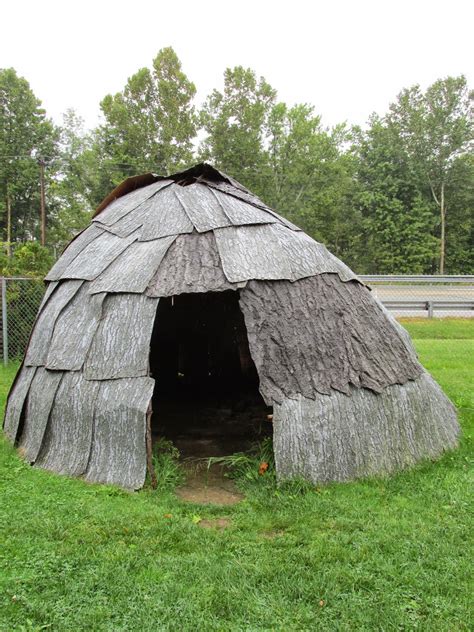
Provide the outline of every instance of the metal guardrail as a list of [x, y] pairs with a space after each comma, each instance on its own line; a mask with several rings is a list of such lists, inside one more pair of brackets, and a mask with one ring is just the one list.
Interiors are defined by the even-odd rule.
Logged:
[[426, 301], [410, 300], [402, 300], [398, 301], [386, 300], [382, 303], [387, 309], [398, 310], [415, 310], [428, 311], [428, 318], [433, 318], [435, 309], [437, 311], [470, 311], [474, 310], [474, 301], [467, 300], [457, 301], [444, 301], [430, 300]]
[[397, 315], [415, 316], [419, 314], [430, 318], [434, 317], [435, 312], [442, 312], [442, 316], [453, 316], [472, 317], [474, 301], [474, 275], [362, 275], [358, 277], [369, 286], [386, 308], [393, 311]]
[[457, 283], [474, 284], [474, 275], [357, 275], [361, 280], [369, 284], [372, 283], [382, 283], [386, 284], [395, 283], [444, 283], [448, 284]]

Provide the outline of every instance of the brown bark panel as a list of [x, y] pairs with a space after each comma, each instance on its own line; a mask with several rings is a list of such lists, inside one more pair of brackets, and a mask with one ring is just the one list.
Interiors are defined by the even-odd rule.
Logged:
[[260, 378], [260, 392], [269, 404], [300, 394], [312, 400], [319, 394], [329, 394], [334, 390], [350, 393], [350, 386], [369, 388], [378, 393], [391, 384], [402, 384], [419, 376], [423, 369], [397, 329], [372, 297], [368, 289], [357, 282], [343, 283], [336, 274], [322, 274], [292, 283], [287, 281], [267, 282], [251, 281], [240, 293], [240, 304], [244, 315], [249, 341], [250, 350]]

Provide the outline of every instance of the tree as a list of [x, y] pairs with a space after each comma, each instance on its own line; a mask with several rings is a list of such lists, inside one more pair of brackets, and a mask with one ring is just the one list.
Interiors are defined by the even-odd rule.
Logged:
[[44, 110], [25, 79], [18, 76], [15, 69], [0, 69], [0, 205], [7, 253], [10, 257], [10, 245], [12, 241], [31, 239], [37, 236], [39, 224], [39, 174], [38, 159], [55, 157], [57, 132], [51, 121], [47, 119]]
[[50, 224], [48, 235], [48, 243], [57, 253], [64, 248], [74, 235], [85, 227], [90, 220], [92, 206], [89, 200], [91, 188], [95, 186], [97, 174], [96, 162], [91, 160], [93, 156], [91, 135], [85, 132], [83, 119], [73, 110], [69, 109], [63, 116], [63, 124], [59, 130], [58, 157], [53, 164], [55, 175], [49, 186], [49, 197], [48, 201]]
[[208, 96], [200, 115], [201, 123], [207, 135], [200, 148], [200, 154], [202, 159], [211, 161], [217, 167], [227, 172], [258, 195], [264, 196], [268, 174], [268, 164], [266, 147], [268, 135], [268, 120], [276, 98], [276, 92], [263, 77], [257, 78], [253, 70], [238, 66], [232, 69], [228, 68], [224, 74], [224, 92], [215, 90]]
[[266, 199], [312, 236], [326, 243], [333, 252], [354, 261], [358, 231], [357, 227], [360, 223], [356, 209], [349, 203], [353, 186], [353, 158], [343, 148], [347, 140], [347, 131], [342, 125], [330, 130], [323, 128], [320, 117], [314, 114], [314, 108], [304, 103], [291, 108], [280, 102], [273, 108], [269, 118], [269, 170], [271, 175]]
[[[108, 190], [126, 177], [147, 171], [166, 173], [188, 165], [191, 160], [197, 120], [192, 102], [196, 91], [195, 86], [182, 71], [180, 61], [171, 47], [160, 50], [153, 62], [153, 69], [143, 68], [129, 78], [123, 91], [113, 95], [107, 95], [100, 104], [105, 121], [96, 132], [95, 150], [102, 174], [107, 174]], [[100, 184], [103, 193], [105, 188], [103, 180]]]
[[446, 244], [446, 216], [455, 183], [456, 160], [473, 150], [474, 136], [474, 93], [468, 89], [466, 78], [461, 76], [438, 80], [423, 93], [418, 85], [404, 90], [400, 93], [396, 102], [391, 105], [387, 120], [402, 140], [406, 150], [424, 179], [439, 210], [440, 229], [439, 273], [443, 274], [445, 270]]
[[358, 187], [355, 200], [362, 214], [365, 239], [365, 249], [361, 254], [360, 269], [370, 273], [431, 273], [435, 258], [438, 241], [433, 235], [435, 218], [433, 211], [433, 202], [425, 196], [416, 170], [403, 145], [401, 138], [385, 120], [373, 115], [370, 120], [370, 127], [365, 131], [355, 129], [354, 138], [355, 142], [354, 151], [357, 156], [357, 168], [356, 175]]

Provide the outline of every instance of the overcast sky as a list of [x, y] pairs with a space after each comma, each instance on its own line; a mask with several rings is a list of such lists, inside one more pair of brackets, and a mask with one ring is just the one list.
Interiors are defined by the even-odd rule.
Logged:
[[91, 127], [99, 121], [99, 102], [107, 94], [122, 89], [128, 77], [141, 67], [148, 66], [160, 48], [172, 45], [183, 65], [183, 70], [197, 86], [199, 103], [214, 88], [222, 88], [224, 68], [238, 65], [249, 67], [265, 77], [278, 92], [279, 98], [291, 104], [305, 102], [313, 104], [327, 126], [346, 120], [352, 123], [364, 123], [372, 111], [383, 113], [401, 88], [417, 83], [425, 87], [438, 78], [464, 73], [472, 87], [474, 83], [474, 51], [473, 42], [474, 2], [467, 0], [328, 0], [324, 1], [294, 0], [283, 2], [264, 0], [169, 2], [141, 0], [83, 0], [79, 2], [47, 0], [13, 0], [1, 5], [0, 67], [13, 67], [28, 80], [50, 116], [60, 123], [62, 112], [73, 106]]

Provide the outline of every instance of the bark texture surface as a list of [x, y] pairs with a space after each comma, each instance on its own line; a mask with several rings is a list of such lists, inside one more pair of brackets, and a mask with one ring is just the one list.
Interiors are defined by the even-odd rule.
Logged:
[[285, 398], [300, 395], [313, 400], [318, 393], [330, 394], [334, 389], [349, 394], [351, 385], [379, 392], [391, 384], [402, 384], [419, 376], [423, 371], [413, 351], [409, 349], [397, 330], [372, 298], [370, 290], [357, 282], [342, 283], [336, 274], [316, 276], [291, 283], [287, 281], [269, 282], [250, 281], [240, 295], [240, 304], [245, 318], [250, 350], [260, 378], [260, 390], [266, 402], [282, 402]]
[[239, 288], [239, 284], [232, 284], [226, 278], [223, 272], [213, 233], [209, 232], [202, 234], [195, 233], [179, 236], [169, 250], [150, 283], [146, 292], [149, 297], [164, 297], [188, 293], [199, 293], [211, 291], [221, 291]]
[[91, 380], [105, 380], [129, 377], [147, 376], [148, 372], [148, 366], [149, 346], [158, 300], [143, 295], [125, 294], [117, 294], [107, 296], [104, 303], [102, 319], [93, 339], [84, 367], [85, 378]]
[[295, 232], [279, 224], [258, 225], [224, 228], [215, 231], [216, 241], [224, 272], [230, 282], [239, 282], [253, 279], [266, 280], [295, 280], [324, 273], [337, 273], [343, 282], [358, 278], [345, 264], [329, 253], [325, 246], [316, 242], [302, 232]]
[[350, 396], [334, 391], [329, 395], [319, 395], [313, 400], [299, 395], [294, 399], [286, 399], [280, 404], [274, 405], [274, 448], [277, 471], [279, 479], [302, 477], [315, 483], [334, 481], [346, 481], [368, 476], [392, 473], [410, 466], [422, 459], [439, 457], [444, 451], [456, 447], [459, 430], [454, 407], [430, 375], [425, 372], [419, 377], [402, 385], [389, 386], [379, 394], [363, 389], [351, 389]]
[[90, 457], [85, 476], [86, 480], [110, 484], [116, 484], [129, 489], [140, 489], [144, 484], [146, 472], [146, 447], [145, 443], [146, 421], [146, 412], [153, 393], [154, 379], [144, 378], [115, 380], [102, 382], [96, 402], [92, 446]]
[[95, 293], [105, 292], [112, 293], [143, 293], [176, 237], [172, 236], [145, 242], [135, 242], [102, 273], [89, 287], [89, 293]]
[[[239, 291], [252, 356], [259, 374], [261, 392], [268, 404], [275, 407], [275, 449], [280, 477], [298, 475], [315, 480], [341, 480], [400, 468], [455, 444], [457, 429], [454, 410], [430, 377], [423, 374], [408, 336], [345, 264], [227, 175], [205, 164], [165, 178], [148, 174], [128, 179], [116, 188], [99, 207], [91, 225], [72, 241], [46, 278], [50, 281], [37, 318], [26, 355], [7, 402], [4, 429], [11, 442], [18, 442], [27, 460], [47, 469], [134, 489], [143, 485], [146, 464], [145, 425], [154, 382], [149, 376], [150, 343], [159, 298], [188, 293]], [[236, 335], [231, 323], [223, 317], [231, 336]]]
[[72, 476], [81, 476], [86, 470], [91, 450], [94, 413], [100, 382], [92, 382], [84, 379], [81, 372], [65, 372], [57, 391], [48, 424], [47, 424], [40, 452], [35, 464], [43, 468]]
[[48, 273], [44, 279], [48, 281], [58, 281], [62, 275], [75, 258], [79, 254], [92, 242], [101, 235], [102, 235], [104, 231], [96, 225], [92, 224], [80, 233], [67, 247], [61, 256]]
[[37, 367], [29, 367], [23, 366], [20, 370], [18, 375], [10, 392], [4, 422], [4, 431], [6, 435], [12, 443], [16, 442], [21, 417], [29, 389]]
[[72, 299], [78, 291], [82, 283], [81, 281], [68, 281], [59, 285], [41, 310], [35, 324], [25, 357], [25, 366], [41, 366], [45, 364], [56, 321], [62, 311]]
[[51, 372], [41, 367], [37, 369], [32, 382], [28, 394], [26, 410], [23, 431], [19, 443], [23, 455], [30, 463], [34, 463], [40, 451], [49, 417], [59, 384], [63, 376], [63, 372]]
[[45, 363], [48, 369], [74, 371], [81, 369], [102, 316], [102, 306], [105, 294], [90, 296], [87, 291], [87, 286], [83, 285], [55, 321], [51, 320], [54, 330]]

